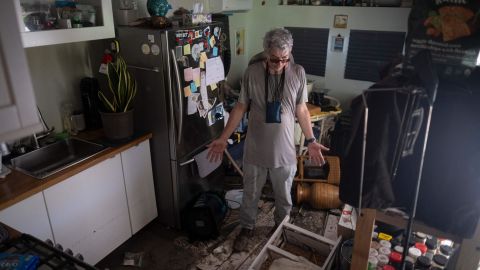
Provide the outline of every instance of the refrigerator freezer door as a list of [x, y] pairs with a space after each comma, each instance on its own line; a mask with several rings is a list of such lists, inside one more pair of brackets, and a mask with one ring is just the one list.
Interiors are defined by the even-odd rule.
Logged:
[[[176, 219], [176, 228], [182, 228], [182, 217], [185, 210], [189, 203], [193, 201], [201, 192], [210, 191], [216, 191], [221, 194], [224, 189], [224, 170], [220, 167], [213, 171], [206, 177], [200, 177], [197, 169], [197, 165], [195, 161], [182, 164], [172, 161], [171, 165], [174, 172], [174, 176], [177, 181], [177, 185], [178, 189], [176, 195], [176, 204], [175, 209], [177, 214]], [[193, 153], [197, 155], [197, 152]]]
[[[212, 24], [188, 29], [184, 29], [166, 32], [168, 43], [168, 48], [173, 51], [177, 62], [173, 63], [173, 57], [169, 60], [172, 62], [171, 77], [172, 78], [171, 87], [176, 94], [179, 90], [176, 79], [178, 75], [180, 81], [181, 87], [177, 102], [182, 102], [183, 106], [183, 113], [182, 121], [177, 121], [182, 123], [181, 127], [176, 127], [176, 135], [181, 137], [178, 144], [172, 157], [181, 162], [185, 161], [187, 156], [198, 150], [206, 144], [220, 135], [224, 126], [223, 120], [216, 121], [214, 125], [208, 126], [208, 119], [200, 116], [198, 112], [189, 116], [187, 112], [188, 104], [188, 100], [183, 91], [185, 87], [187, 87], [193, 82], [184, 78], [184, 69], [189, 68], [195, 69], [200, 67], [200, 62], [198, 56], [193, 57], [193, 46], [197, 47], [201, 45], [208, 58], [214, 57], [212, 43], [217, 50], [222, 53], [220, 36], [222, 24]], [[212, 91], [208, 86], [208, 99], [211, 101], [215, 100], [215, 106], [219, 103], [220, 92], [219, 88]], [[198, 33], [201, 37], [191, 38], [196, 36]], [[209, 42], [213, 38], [215, 42]], [[185, 51], [185, 45], [189, 48]], [[208, 33], [208, 35], [203, 34]]]

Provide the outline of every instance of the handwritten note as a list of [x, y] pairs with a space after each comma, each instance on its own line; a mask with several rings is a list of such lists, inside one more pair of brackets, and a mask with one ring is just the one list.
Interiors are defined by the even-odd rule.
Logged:
[[189, 97], [192, 93], [190, 87], [191, 86], [188, 86], [184, 87], [184, 93], [185, 97]]
[[200, 68], [196, 68], [192, 70], [192, 80], [199, 80], [200, 78]]
[[192, 69], [190, 66], [189, 68], [185, 68], [184, 71], [184, 80], [187, 81], [191, 81], [193, 80], [193, 76]]
[[213, 58], [207, 59], [206, 64], [206, 84], [209, 85], [216, 83], [222, 80], [224, 80], [225, 77], [224, 72], [224, 68], [223, 63], [220, 57], [215, 57]]
[[190, 55], [191, 53], [191, 48], [190, 44], [186, 44], [185, 46], [184, 44], [183, 50], [184, 50], [183, 54], [186, 55]]

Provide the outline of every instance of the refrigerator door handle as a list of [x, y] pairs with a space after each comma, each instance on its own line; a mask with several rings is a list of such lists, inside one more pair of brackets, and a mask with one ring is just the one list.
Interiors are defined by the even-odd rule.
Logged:
[[174, 69], [176, 82], [177, 84], [177, 89], [178, 97], [177, 95], [178, 107], [177, 105], [178, 110], [177, 117], [178, 115], [177, 130], [177, 144], [180, 144], [181, 142], [183, 126], [183, 102], [182, 95], [181, 90], [182, 92], [181, 86], [181, 82], [179, 73], [178, 66], [174, 49], [171, 49], [171, 52]]
[[160, 72], [160, 69], [157, 67], [147, 68], [149, 67], [143, 67], [131, 65], [127, 65], [128, 68], [138, 69], [143, 70], [155, 72]]
[[195, 159], [193, 158], [189, 160], [179, 164], [180, 166], [184, 166], [192, 163], [195, 162]]

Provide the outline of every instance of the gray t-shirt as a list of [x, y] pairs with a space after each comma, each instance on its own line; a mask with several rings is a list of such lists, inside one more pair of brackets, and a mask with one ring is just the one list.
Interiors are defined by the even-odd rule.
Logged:
[[[250, 106], [249, 120], [244, 152], [244, 162], [268, 168], [276, 168], [284, 166], [296, 165], [296, 154], [294, 142], [294, 130], [296, 106], [307, 101], [306, 79], [305, 72], [302, 66], [290, 62], [285, 69], [285, 84], [283, 92], [281, 123], [265, 123], [266, 114], [265, 91], [265, 67], [264, 62], [258, 62], [249, 66], [246, 71], [244, 77], [239, 102]], [[270, 77], [269, 89], [271, 84], [275, 79]], [[269, 98], [272, 96], [270, 91]]]

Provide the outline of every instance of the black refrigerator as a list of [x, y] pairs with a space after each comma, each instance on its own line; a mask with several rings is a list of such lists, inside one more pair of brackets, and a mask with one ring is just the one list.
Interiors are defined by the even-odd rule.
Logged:
[[[182, 214], [188, 203], [203, 191], [222, 190], [223, 171], [220, 167], [205, 177], [200, 177], [194, 157], [206, 149], [206, 145], [221, 134], [224, 126], [220, 89], [217, 81], [228, 73], [228, 66], [220, 64], [231, 61], [224, 56], [229, 56], [229, 49], [228, 31], [224, 31], [223, 23], [212, 23], [199, 26], [165, 29], [126, 26], [116, 28], [120, 46], [120, 54], [124, 57], [128, 67], [138, 82], [138, 91], [134, 106], [135, 129], [140, 132], [144, 131], [153, 132], [151, 143], [152, 162], [155, 182], [155, 189], [159, 220], [166, 225], [177, 228], [182, 228]], [[197, 104], [197, 110], [193, 113], [194, 105]], [[209, 81], [208, 85], [203, 83]]]

